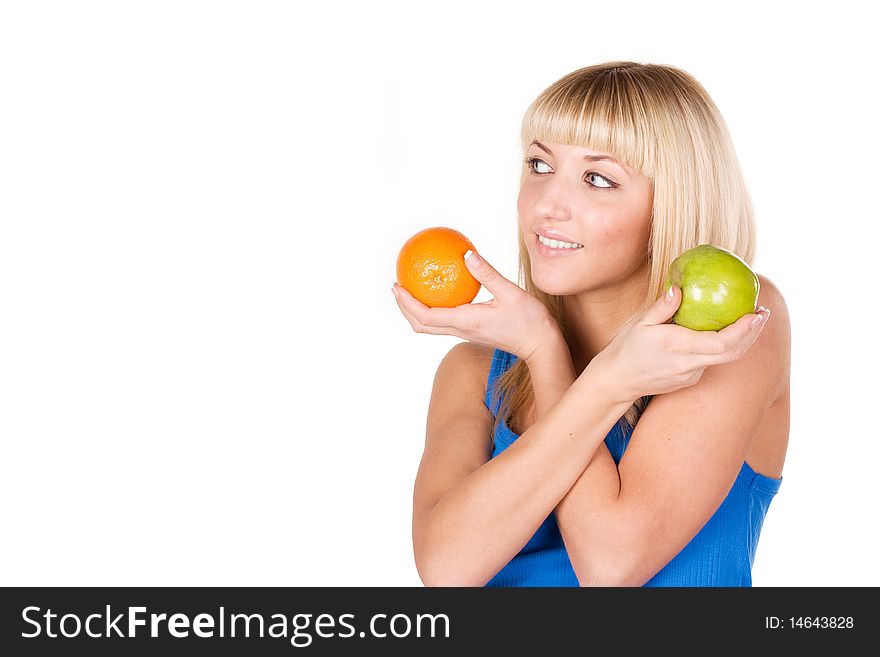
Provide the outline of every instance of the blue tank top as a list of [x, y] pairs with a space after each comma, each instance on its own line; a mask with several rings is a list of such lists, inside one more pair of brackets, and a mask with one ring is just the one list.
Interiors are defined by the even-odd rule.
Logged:
[[[722, 504], [695, 537], [662, 569], [643, 586], [650, 587], [740, 587], [751, 586], [751, 570], [763, 521], [770, 503], [780, 486], [781, 479], [772, 479], [756, 472], [745, 461], [732, 487]], [[487, 583], [486, 587], [513, 587], [536, 586], [546, 587], [579, 586], [556, 521], [555, 514], [551, 513], [519, 553]], [[492, 400], [494, 380], [515, 362], [517, 357], [497, 348], [493, 354], [487, 386], [485, 403], [494, 416], [498, 413], [501, 400]], [[604, 441], [616, 463], [620, 462], [628, 444], [631, 431], [623, 431], [619, 422], [607, 435]], [[494, 446], [492, 458], [501, 453], [519, 437], [505, 422], [500, 422], [493, 438]]]

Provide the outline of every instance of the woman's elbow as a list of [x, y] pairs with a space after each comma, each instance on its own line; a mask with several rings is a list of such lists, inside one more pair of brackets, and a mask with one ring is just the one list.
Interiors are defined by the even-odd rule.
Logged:
[[592, 560], [588, 563], [583, 563], [574, 568], [580, 587], [641, 587], [646, 581], [637, 566], [637, 560], [629, 559], [616, 555], [609, 555], [602, 558]]
[[484, 585], [473, 573], [469, 573], [467, 569], [447, 551], [420, 542], [414, 544], [415, 565], [421, 580], [426, 587], [480, 587]]
[[421, 580], [426, 587], [481, 587], [485, 583], [480, 583], [473, 577], [461, 571], [460, 569], [452, 568], [438, 560], [426, 560], [417, 558], [416, 561], [417, 570]]

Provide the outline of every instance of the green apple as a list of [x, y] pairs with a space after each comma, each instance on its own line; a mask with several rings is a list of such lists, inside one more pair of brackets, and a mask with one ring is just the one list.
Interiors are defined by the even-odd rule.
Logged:
[[755, 312], [760, 286], [758, 276], [741, 258], [728, 250], [709, 244], [702, 244], [679, 255], [671, 264], [667, 276], [665, 288], [675, 285], [682, 289], [682, 301], [672, 319], [674, 323], [696, 331], [720, 330], [733, 323], [746, 314]]

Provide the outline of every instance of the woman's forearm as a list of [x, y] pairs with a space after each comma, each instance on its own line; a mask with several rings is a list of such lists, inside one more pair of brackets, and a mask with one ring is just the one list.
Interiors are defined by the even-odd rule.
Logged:
[[[605, 546], [589, 544], [589, 537], [582, 536], [583, 531], [578, 529], [580, 515], [589, 513], [596, 514], [598, 509], [608, 510], [619, 496], [620, 484], [617, 466], [603, 441], [598, 446], [593, 457], [576, 482], [556, 507], [555, 513], [560, 532], [573, 563], [579, 563], [590, 557], [592, 575], [607, 568], [602, 563]], [[535, 354], [528, 362], [535, 398], [536, 419], [540, 419], [562, 396], [571, 386], [576, 378], [568, 347], [563, 341], [561, 346]], [[580, 574], [586, 584], [588, 577], [584, 572]]]
[[572, 361], [569, 348], [560, 334], [556, 339], [544, 345], [544, 349], [539, 349], [526, 360], [535, 398], [535, 411], [536, 419], [541, 418], [563, 395], [573, 384], [577, 377]]
[[[439, 585], [482, 586], [516, 555], [572, 487], [590, 462], [608, 432], [628, 406], [612, 400], [606, 395], [601, 372], [588, 369], [565, 389], [552, 370], [536, 367], [541, 416], [510, 447], [469, 475], [435, 505], [416, 540], [422, 553], [426, 583]], [[548, 359], [554, 350], [547, 348]], [[555, 395], [556, 401], [547, 405]]]

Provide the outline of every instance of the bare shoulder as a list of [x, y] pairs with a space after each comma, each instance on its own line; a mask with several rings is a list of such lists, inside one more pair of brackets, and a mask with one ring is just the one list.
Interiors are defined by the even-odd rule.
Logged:
[[471, 342], [462, 342], [453, 346], [440, 362], [435, 379], [435, 388], [438, 383], [442, 385], [451, 384], [457, 386], [484, 389], [488, 379], [494, 347]]
[[761, 363], [772, 366], [778, 385], [774, 391], [775, 398], [787, 393], [790, 374], [791, 346], [791, 329], [789, 311], [783, 295], [777, 286], [768, 278], [759, 274], [760, 289], [757, 303], [771, 310], [770, 318], [750, 351], [755, 350], [751, 360], [756, 364]]
[[762, 305], [770, 309], [775, 314], [778, 309], [785, 318], [786, 324], [788, 321], [788, 309], [783, 295], [779, 288], [768, 278], [764, 275], [758, 274], [760, 289], [757, 301], [758, 305]]
[[426, 451], [432, 452], [439, 447], [445, 449], [451, 446], [450, 440], [454, 439], [454, 448], [460, 448], [466, 435], [474, 437], [474, 443], [482, 448], [489, 436], [488, 428], [492, 416], [484, 402], [486, 386], [491, 365], [493, 348], [475, 343], [463, 342], [453, 346], [440, 362], [435, 377], [428, 411], [426, 443]]

